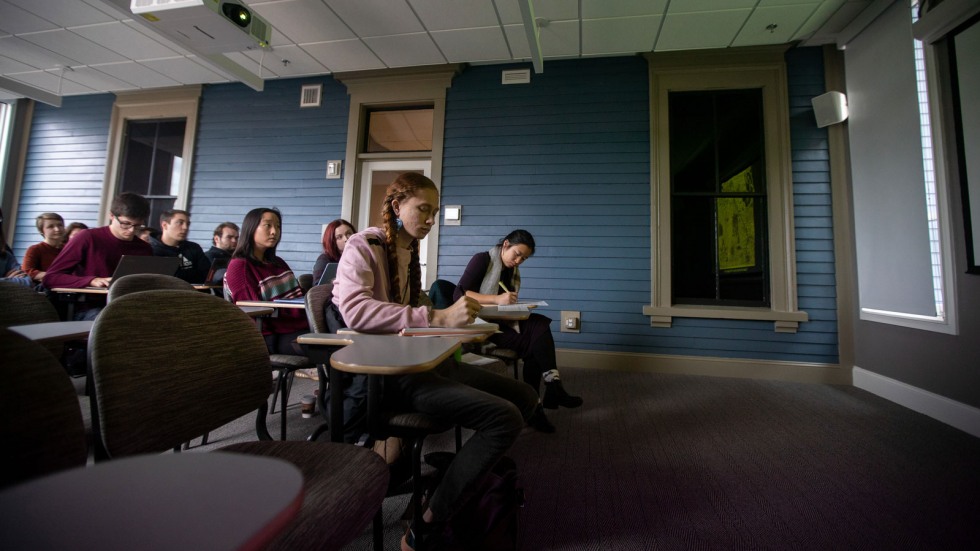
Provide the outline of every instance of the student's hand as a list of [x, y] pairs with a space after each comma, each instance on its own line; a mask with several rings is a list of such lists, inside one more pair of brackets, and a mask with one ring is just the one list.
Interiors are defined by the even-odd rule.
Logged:
[[46, 274], [46, 272], [38, 272], [34, 277], [33, 279], [38, 282], [41, 282]]
[[111, 281], [111, 277], [97, 277], [90, 280], [89, 286], [94, 287], [101, 287], [103, 288], [108, 287]]
[[17, 278], [26, 277], [28, 274], [19, 268], [16, 268], [9, 271], [5, 276], [7, 278]]
[[432, 310], [432, 318], [429, 326], [438, 327], [461, 327], [473, 322], [482, 306], [474, 299], [467, 296], [463, 296], [451, 306], [445, 309], [439, 310]]
[[496, 305], [504, 305], [513, 304], [517, 302], [517, 292], [509, 292], [496, 295]]

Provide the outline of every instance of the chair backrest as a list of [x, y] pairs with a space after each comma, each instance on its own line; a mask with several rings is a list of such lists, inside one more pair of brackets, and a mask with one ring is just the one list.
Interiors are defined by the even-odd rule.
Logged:
[[9, 330], [0, 327], [0, 372], [2, 379], [0, 386], [0, 432], [3, 436], [3, 450], [0, 454], [4, 467], [0, 471], [0, 488], [61, 470], [86, 465], [88, 453], [85, 430], [77, 396], [69, 377], [57, 359], [43, 346]]
[[[98, 416], [96, 431], [110, 457], [165, 451], [221, 426], [259, 408], [271, 392], [268, 349], [252, 320], [238, 307], [210, 294], [172, 290], [154, 290], [125, 295], [109, 303], [97, 319], [89, 336], [90, 357]], [[147, 319], [172, 321], [166, 324], [148, 323]]]
[[305, 295], [306, 305], [305, 309], [310, 329], [312, 332], [321, 333], [328, 333], [329, 331], [324, 312], [327, 305], [332, 299], [332, 284], [328, 283], [312, 287]]
[[299, 275], [297, 279], [300, 286], [304, 293], [314, 286], [313, 275], [308, 273]]
[[453, 298], [456, 288], [455, 284], [447, 280], [437, 279], [432, 284], [428, 293], [429, 297], [435, 309], [442, 309], [447, 308], [455, 302]]
[[152, 290], [169, 289], [194, 291], [193, 286], [189, 283], [174, 276], [158, 274], [129, 274], [113, 282], [109, 289], [107, 297], [107, 303], [120, 297], [131, 293]]
[[57, 311], [53, 304], [47, 298], [30, 287], [10, 282], [0, 281], [0, 327], [7, 327], [18, 325], [56, 321], [60, 319]]

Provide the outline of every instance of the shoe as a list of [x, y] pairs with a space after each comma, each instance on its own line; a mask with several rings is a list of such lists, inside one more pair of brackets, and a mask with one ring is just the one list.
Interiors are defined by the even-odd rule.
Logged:
[[539, 406], [528, 420], [527, 423], [536, 430], [543, 433], [554, 433], [556, 430], [555, 426], [548, 420], [542, 407]]
[[315, 369], [300, 369], [296, 370], [295, 375], [296, 377], [310, 379], [314, 381], [319, 381], [318, 371], [314, 368]]
[[584, 403], [581, 397], [573, 396], [569, 395], [562, 386], [561, 380], [556, 378], [550, 382], [545, 383], [546, 390], [542, 401], [544, 408], [553, 409], [558, 409], [559, 406], [569, 408], [578, 408]]
[[400, 545], [401, 551], [415, 551], [419, 546], [428, 551], [438, 551], [442, 546], [442, 525], [438, 523], [424, 523], [419, 529], [414, 525], [410, 526], [401, 540]]

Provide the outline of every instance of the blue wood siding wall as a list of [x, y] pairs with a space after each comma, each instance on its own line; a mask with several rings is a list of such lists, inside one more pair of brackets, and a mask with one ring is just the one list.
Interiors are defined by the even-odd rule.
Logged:
[[56, 212], [64, 217], [66, 224], [79, 220], [90, 226], [100, 225], [97, 219], [105, 169], [110, 118], [114, 95], [98, 95], [65, 97], [61, 109], [39, 103], [35, 106], [16, 221], [15, 236], [11, 245], [18, 259], [22, 260], [27, 248], [42, 239], [35, 226], [35, 217], [44, 212]]
[[[320, 251], [321, 226], [340, 216], [343, 180], [325, 178], [327, 160], [345, 158], [349, 99], [345, 87], [329, 77], [311, 79], [294, 79], [266, 82], [264, 91], [259, 93], [237, 84], [218, 85], [206, 87], [202, 96], [189, 210], [192, 216], [192, 227], [188, 237], [209, 249], [214, 228], [223, 221], [232, 221], [240, 225], [247, 211], [257, 207], [276, 207], [282, 212], [284, 227], [278, 254], [286, 260], [297, 274], [310, 272]], [[299, 108], [301, 85], [310, 83], [324, 83], [321, 107]]]
[[528, 229], [537, 239], [537, 254], [522, 267], [523, 297], [548, 301], [543, 313], [557, 320], [562, 309], [582, 312], [582, 333], [559, 333], [557, 321], [552, 325], [558, 347], [627, 352], [766, 359], [823, 363], [837, 363], [836, 312], [826, 133], [815, 127], [809, 99], [823, 91], [822, 60], [819, 49], [793, 50], [788, 57], [796, 230], [800, 302], [813, 321], [801, 325], [798, 334], [775, 333], [771, 322], [675, 318], [671, 329], [653, 329], [640, 309], [650, 301], [650, 204], [648, 83], [646, 62], [636, 57], [548, 63], [543, 74], [534, 74], [530, 85], [500, 85], [500, 66], [471, 67], [455, 79], [447, 97], [442, 203], [463, 205], [463, 225], [441, 227], [438, 277], [456, 281], [473, 253], [486, 250], [513, 228]]

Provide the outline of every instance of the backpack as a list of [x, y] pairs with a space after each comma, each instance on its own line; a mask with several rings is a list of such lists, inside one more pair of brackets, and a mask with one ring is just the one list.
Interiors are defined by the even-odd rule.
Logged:
[[518, 549], [519, 525], [519, 513], [524, 504], [523, 489], [520, 485], [516, 464], [512, 458], [503, 455], [478, 485], [474, 494], [446, 525], [444, 537], [445, 545], [439, 549], [458, 551], [505, 551]]

